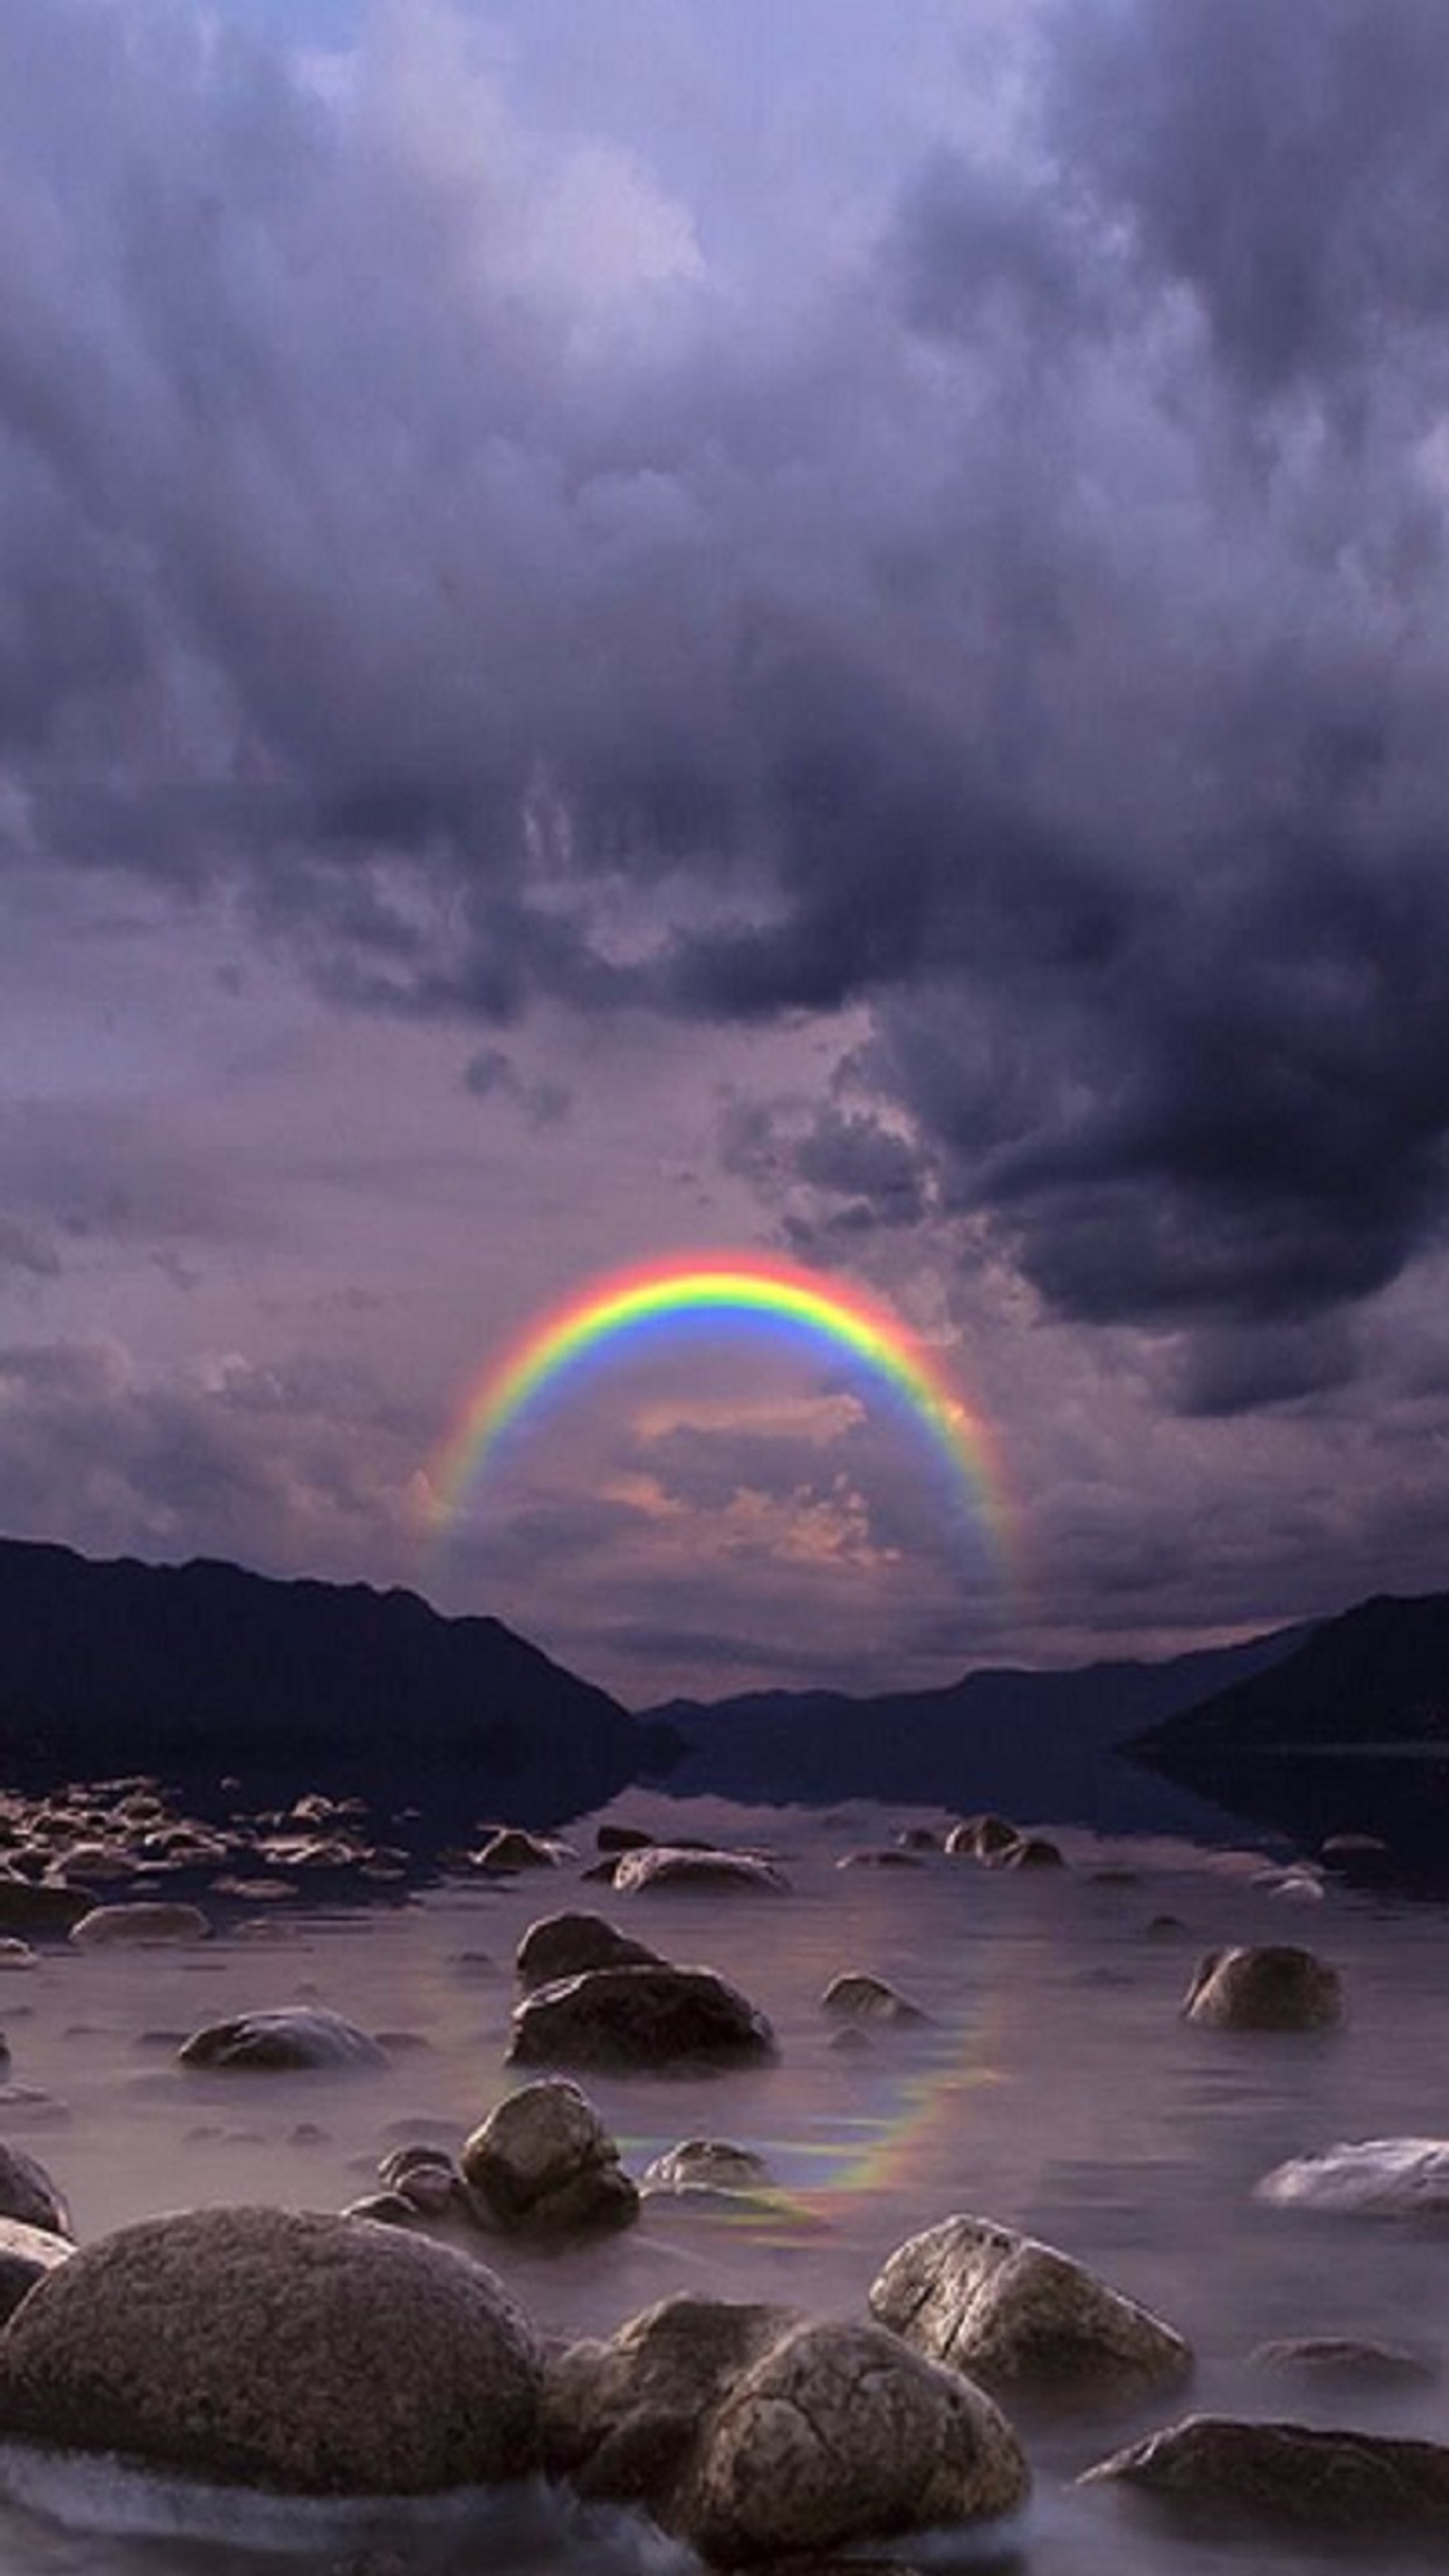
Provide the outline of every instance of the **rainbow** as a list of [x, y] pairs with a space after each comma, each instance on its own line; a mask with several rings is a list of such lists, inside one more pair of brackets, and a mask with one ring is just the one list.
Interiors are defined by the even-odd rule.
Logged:
[[675, 1259], [596, 1278], [538, 1319], [478, 1380], [427, 1470], [428, 1520], [437, 1531], [450, 1527], [469, 1490], [506, 1435], [542, 1394], [611, 1343], [693, 1320], [772, 1326], [803, 1337], [856, 1367], [922, 1426], [946, 1461], [973, 1517], [1005, 1564], [1011, 1560], [1015, 1518], [996, 1446], [982, 1421], [961, 1400], [942, 1368], [884, 1307], [798, 1267], [747, 1254], [721, 1253]]

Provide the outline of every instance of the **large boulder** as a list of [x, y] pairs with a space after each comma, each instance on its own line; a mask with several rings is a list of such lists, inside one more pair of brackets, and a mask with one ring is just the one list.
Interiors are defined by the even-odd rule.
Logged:
[[1337, 1971], [1307, 1950], [1290, 1944], [1211, 1950], [1200, 1963], [1182, 2005], [1186, 2019], [1224, 2029], [1279, 2032], [1325, 2030], [1337, 2026], [1343, 2018], [1343, 1999]]
[[618, 2148], [595, 2108], [577, 2085], [565, 2078], [554, 2077], [529, 2085], [500, 2104], [466, 2142], [460, 2160], [464, 2180], [480, 2198], [491, 2222], [509, 2233], [549, 2237], [621, 2227], [639, 2215], [639, 2189], [621, 2169]]
[[743, 1893], [760, 1892], [776, 1894], [788, 1891], [789, 1879], [773, 1864], [759, 1855], [688, 1847], [655, 1845], [622, 1853], [613, 1870], [612, 1883], [617, 1893], [630, 1894], [658, 1892]]
[[182, 2065], [238, 2071], [279, 2071], [377, 2067], [387, 2064], [386, 2052], [368, 2034], [338, 2014], [321, 2007], [297, 2006], [247, 2013], [195, 2032], [178, 2051]]
[[204, 2477], [308, 2494], [414, 2494], [523, 2477], [538, 2465], [542, 2361], [529, 2325], [487, 2268], [418, 2237], [345, 2219], [256, 2208], [219, 2208], [142, 2221], [82, 2249], [41, 2280], [0, 2335], [0, 2433], [73, 2449], [114, 2452]]
[[1014, 2433], [987, 2396], [957, 2374], [924, 2360], [879, 2326], [805, 2322], [784, 2335], [732, 2384], [705, 2422], [677, 2505], [677, 2529], [705, 2559], [732, 2568], [1003, 2515], [1025, 2501], [1030, 2477]]
[[664, 2529], [676, 2527], [680, 2485], [692, 2461], [702, 2421], [727, 2388], [803, 2318], [794, 2309], [681, 2294], [656, 2304], [621, 2327], [609, 2341], [581, 2341], [548, 2360], [544, 2398], [545, 2467], [589, 2500], [642, 2505]]
[[527, 1989], [605, 1966], [656, 1966], [666, 1964], [651, 1947], [620, 1932], [601, 1915], [582, 1911], [557, 1913], [531, 1923], [519, 1942], [515, 1963], [518, 1976]]
[[1449, 2446], [1349, 2430], [1313, 2429], [1286, 2422], [1249, 2423], [1226, 2418], [1192, 2417], [1163, 2429], [1087, 2471], [1083, 2483], [1122, 2480], [1155, 2496], [1196, 2525], [1305, 2531], [1329, 2537], [1354, 2535], [1375, 2543], [1416, 2534], [1436, 2540], [1440, 2553], [1449, 2534]]
[[1000, 2393], [1089, 2405], [1132, 2402], [1150, 2390], [1180, 2381], [1192, 2367], [1190, 2347], [1174, 2329], [1060, 2251], [984, 2219], [957, 2215], [910, 2239], [891, 2256], [869, 2291], [871, 2313], [915, 2349]]
[[1256, 2186], [1255, 2197], [1275, 2205], [1328, 2213], [1404, 2219], [1441, 2219], [1449, 2210], [1449, 2140], [1409, 2137], [1339, 2143], [1289, 2160], [1266, 2175]]
[[707, 1968], [606, 1967], [540, 1987], [514, 2010], [508, 2058], [514, 2063], [568, 2065], [600, 2069], [670, 2068], [762, 2062], [774, 2056], [774, 2037], [769, 2023], [740, 1992]]

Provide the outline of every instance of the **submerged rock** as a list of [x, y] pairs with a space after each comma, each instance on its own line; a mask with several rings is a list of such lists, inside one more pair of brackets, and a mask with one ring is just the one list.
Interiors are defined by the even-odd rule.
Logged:
[[922, 2358], [881, 2327], [807, 2322], [786, 2333], [731, 2385], [703, 2424], [693, 2463], [677, 2502], [677, 2528], [707, 2560], [735, 2569], [793, 2553], [816, 2552], [1004, 2515], [1023, 2503], [1029, 2487], [1027, 2464], [1010, 2426], [987, 2396], [965, 2379]]
[[1108, 2286], [1071, 2257], [1015, 2231], [972, 2216], [954, 2216], [904, 2243], [890, 2258], [868, 2292], [872, 2315], [926, 2355], [978, 2379], [993, 2390], [1075, 2403], [1104, 2404], [1136, 2400], [1149, 2390], [1179, 2381], [1192, 2369], [1192, 2352], [1183, 2337], [1144, 2307]]
[[136, 1901], [93, 1908], [70, 1928], [69, 1939], [79, 1947], [96, 1947], [187, 1942], [210, 1937], [212, 1926], [201, 1909], [186, 1903]]
[[754, 2151], [716, 2140], [699, 2138], [682, 2141], [652, 2161], [643, 2174], [642, 2187], [646, 2192], [675, 2193], [704, 2189], [727, 2192], [753, 2192], [770, 2187], [772, 2179], [765, 2159]]
[[1449, 2448], [1432, 2442], [1400, 2439], [1353, 2430], [1314, 2429], [1286, 2422], [1249, 2423], [1227, 2418], [1192, 2417], [1162, 2430], [1092, 2468], [1082, 2483], [1122, 2480], [1144, 2489], [1198, 2523], [1361, 2536], [1376, 2541], [1391, 2535], [1449, 2536]]
[[639, 2189], [621, 2168], [618, 2147], [581, 2088], [566, 2078], [552, 2077], [527, 2086], [504, 2101], [466, 2142], [460, 2160], [464, 2180], [483, 2201], [488, 2217], [504, 2231], [535, 2236], [553, 2236], [617, 2228], [638, 2217]]
[[470, 1856], [475, 1867], [487, 1873], [512, 1873], [528, 1869], [553, 1868], [559, 1865], [559, 1851], [542, 1839], [517, 1828], [499, 1828]]
[[115, 2452], [200, 2476], [310, 2494], [421, 2494], [457, 2485], [512, 2480], [538, 2463], [542, 2362], [531, 2328], [490, 2271], [424, 2239], [358, 2221], [256, 2208], [216, 2208], [141, 2222], [87, 2246], [41, 2280], [0, 2336], [0, 2433], [76, 2449]]
[[775, 2055], [772, 2027], [738, 1990], [706, 1968], [626, 1967], [595, 1970], [539, 1988], [515, 2009], [508, 2057], [512, 2062], [611, 2068], [723, 2065], [765, 2061]]
[[1248, 2367], [1276, 2376], [1294, 2378], [1307, 2386], [1364, 2389], [1431, 2385], [1439, 2376], [1438, 2362], [1402, 2347], [1348, 2337], [1312, 2336], [1271, 2341], [1256, 2348], [1248, 2357]]
[[668, 1964], [647, 1945], [620, 1932], [602, 1916], [588, 1912], [560, 1912], [531, 1923], [519, 1942], [515, 1963], [518, 1976], [528, 1989], [604, 1966], [660, 1966]]
[[1255, 2197], [1277, 2205], [1334, 2213], [1393, 2218], [1441, 2219], [1449, 2214], [1449, 2141], [1419, 2138], [1390, 2138], [1338, 2144], [1292, 2159], [1270, 2172], [1256, 2186]]
[[980, 1856], [987, 1867], [999, 1870], [1017, 1870], [1066, 1867], [1065, 1857], [1056, 1843], [1045, 1837], [1032, 1835], [1019, 1835], [1008, 1843], [983, 1850]]
[[1005, 1818], [991, 1812], [982, 1812], [963, 1819], [951, 1828], [947, 1835], [944, 1847], [948, 1855], [982, 1858], [997, 1850], [1008, 1847], [1022, 1838], [1018, 1827]]
[[827, 2013], [847, 2021], [898, 2024], [918, 2024], [926, 2022], [929, 2016], [885, 1980], [867, 1972], [844, 1972], [833, 1979], [821, 1997], [821, 2007]]
[[179, 2062], [187, 2066], [239, 2070], [277, 2071], [383, 2066], [387, 2056], [374, 2039], [344, 2017], [322, 2007], [294, 2006], [248, 2013], [204, 2028], [189, 2037], [179, 2052]]
[[1198, 1966], [1182, 2006], [1186, 2019], [1225, 2029], [1285, 2032], [1336, 2028], [1343, 2018], [1343, 1997], [1337, 1972], [1306, 1949], [1287, 1944], [1209, 1951]]
[[679, 1846], [653, 1845], [621, 1854], [614, 1866], [612, 1884], [620, 1894], [636, 1894], [661, 1890], [736, 1893], [787, 1893], [790, 1882], [781, 1870], [759, 1855]]

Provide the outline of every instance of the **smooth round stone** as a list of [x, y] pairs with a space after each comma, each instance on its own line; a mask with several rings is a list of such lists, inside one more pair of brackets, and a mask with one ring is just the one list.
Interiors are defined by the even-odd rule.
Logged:
[[198, 2031], [187, 2040], [178, 2055], [182, 2065], [235, 2071], [273, 2071], [379, 2067], [388, 2063], [385, 2053], [371, 2036], [336, 2013], [320, 2007], [298, 2006], [248, 2013]]
[[210, 1937], [212, 1926], [202, 1910], [186, 1903], [140, 1902], [97, 1907], [71, 1926], [69, 1941], [80, 1947], [140, 1946], [195, 1941]]

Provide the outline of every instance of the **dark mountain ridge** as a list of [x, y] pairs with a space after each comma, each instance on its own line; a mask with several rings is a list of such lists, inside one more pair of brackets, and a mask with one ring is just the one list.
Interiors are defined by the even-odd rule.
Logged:
[[329, 1786], [359, 1778], [411, 1792], [421, 1773], [464, 1774], [524, 1820], [547, 1821], [602, 1803], [635, 1774], [648, 1738], [635, 1720], [605, 1692], [579, 1679], [490, 1617], [446, 1618], [409, 1591], [272, 1578], [209, 1559], [164, 1568], [128, 1559], [94, 1562], [61, 1545], [0, 1539], [0, 1764], [9, 1778], [90, 1777], [154, 1768], [185, 1776], [228, 1772], [286, 1780], [313, 1772]]

